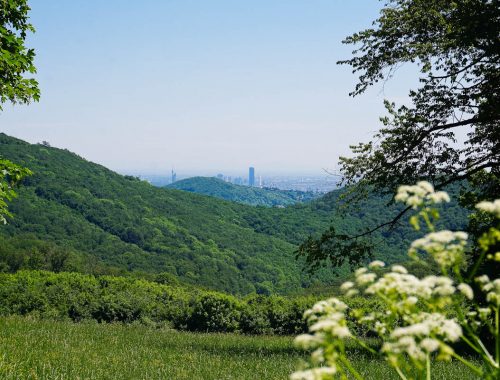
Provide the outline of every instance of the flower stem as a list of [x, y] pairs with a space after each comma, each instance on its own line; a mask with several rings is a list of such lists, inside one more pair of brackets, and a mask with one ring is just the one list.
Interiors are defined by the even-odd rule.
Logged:
[[467, 278], [468, 282], [472, 281], [472, 280], [480, 266], [481, 263], [483, 262], [486, 255], [486, 251], [483, 250], [480, 255], [478, 259], [475, 261], [474, 265]]
[[461, 362], [472, 370], [476, 373], [481, 376], [483, 375], [483, 372], [477, 367], [468, 361], [463, 358], [459, 355], [455, 353], [453, 353], [452, 356]]
[[378, 354], [378, 351], [375, 350], [370, 347], [359, 339], [355, 337], [355, 341], [362, 347], [370, 352], [370, 353], [374, 354]]
[[358, 380], [364, 380], [362, 376], [357, 372], [351, 364], [348, 359], [341, 355], [340, 360], [353, 376]]
[[394, 367], [396, 371], [400, 377], [401, 379], [406, 380], [407, 380], [406, 376], [403, 374], [399, 367], [400, 366], [395, 365]]
[[426, 380], [431, 380], [431, 367], [430, 358], [429, 354], [427, 354], [426, 361]]
[[496, 360], [497, 366], [500, 361], [500, 330], [500, 325], [499, 320], [500, 308], [496, 306], [495, 313], [495, 325], [496, 345]]

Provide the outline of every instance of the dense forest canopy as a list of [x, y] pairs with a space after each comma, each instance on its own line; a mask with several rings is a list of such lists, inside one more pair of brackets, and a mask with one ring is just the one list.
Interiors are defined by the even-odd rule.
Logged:
[[[342, 233], [354, 233], [367, 224], [377, 223], [398, 210], [397, 206], [385, 207], [386, 199], [378, 196], [369, 197], [360, 209], [342, 217], [334, 215], [342, 190], [332, 192], [317, 200], [284, 208], [254, 207], [178, 190], [157, 188], [135, 178], [119, 175], [99, 165], [91, 163], [68, 151], [41, 144], [30, 144], [0, 133], [0, 155], [33, 169], [34, 174], [24, 180], [19, 190], [20, 196], [10, 204], [14, 217], [0, 231], [0, 262], [2, 271], [14, 272], [20, 269], [45, 269], [57, 271], [76, 271], [95, 274], [131, 274], [153, 278], [156, 274], [165, 273], [183, 282], [236, 293], [261, 293], [297, 291], [315, 283], [330, 283], [337, 280], [329, 268], [312, 277], [303, 271], [303, 262], [294, 258], [297, 246], [309, 236], [324, 230], [332, 222]], [[408, 227], [391, 233], [381, 233], [373, 237], [377, 256], [389, 262], [397, 262], [404, 258], [409, 239], [414, 237]], [[443, 211], [444, 221], [455, 229], [461, 228], [466, 211], [450, 203]]]

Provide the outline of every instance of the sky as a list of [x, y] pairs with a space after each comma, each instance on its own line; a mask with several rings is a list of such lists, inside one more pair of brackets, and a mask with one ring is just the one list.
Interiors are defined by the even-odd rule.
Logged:
[[254, 0], [240, 1], [144, 0], [140, 1], [112, 0], [31, 0], [31, 21], [37, 32], [28, 38], [28, 45], [36, 50], [37, 77], [42, 94], [40, 102], [27, 105], [5, 106], [0, 116], [0, 131], [33, 143], [45, 140], [53, 146], [68, 149], [88, 159], [120, 172], [154, 174], [169, 173], [172, 167], [179, 173], [245, 173], [249, 166], [254, 166], [259, 173], [323, 173], [323, 169], [336, 170], [339, 155], [349, 155], [349, 145], [368, 140], [380, 126], [378, 119], [384, 113], [382, 99], [404, 100], [412, 79], [411, 70], [401, 70], [397, 77], [383, 86], [375, 86], [360, 97], [348, 97], [357, 80], [350, 67], [336, 65], [337, 60], [351, 57], [352, 47], [340, 43], [345, 36], [368, 27], [377, 16], [383, 3], [373, 0]]

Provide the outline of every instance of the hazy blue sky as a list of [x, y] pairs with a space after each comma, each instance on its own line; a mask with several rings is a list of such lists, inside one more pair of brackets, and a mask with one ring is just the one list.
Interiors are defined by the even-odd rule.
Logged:
[[6, 106], [0, 117], [0, 130], [31, 142], [47, 140], [54, 146], [67, 148], [90, 160], [119, 171], [168, 172], [173, 165], [179, 172], [244, 171], [252, 164], [262, 173], [298, 171], [320, 173], [322, 168], [335, 168], [339, 155], [349, 153], [348, 145], [367, 140], [379, 127], [378, 116], [383, 113], [382, 98], [404, 99], [407, 92], [409, 75], [405, 72], [382, 88], [378, 86], [363, 96], [352, 99], [348, 95], [356, 80], [349, 67], [335, 65], [336, 61], [350, 56], [351, 47], [340, 44], [343, 37], [368, 26], [377, 16], [382, 3], [374, 0], [343, 1], [339, 0], [156, 1], [94, 0], [31, 0], [31, 19], [38, 32], [28, 39], [37, 52], [36, 62], [42, 97], [39, 103], [28, 106]]

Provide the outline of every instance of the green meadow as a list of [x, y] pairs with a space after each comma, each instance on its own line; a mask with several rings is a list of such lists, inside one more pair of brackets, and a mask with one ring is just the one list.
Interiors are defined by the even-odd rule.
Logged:
[[[80, 323], [40, 320], [23, 317], [2, 317], [0, 321], [0, 379], [15, 379], [157, 379], [287, 379], [290, 373], [299, 368], [306, 355], [293, 347], [292, 338], [279, 336], [249, 336], [233, 334], [211, 334], [181, 332], [165, 329], [156, 329], [139, 325]], [[353, 363], [367, 379], [397, 379], [396, 373], [382, 361], [368, 356], [351, 347], [350, 352]], [[433, 379], [475, 379], [461, 364], [453, 363], [436, 363]]]

